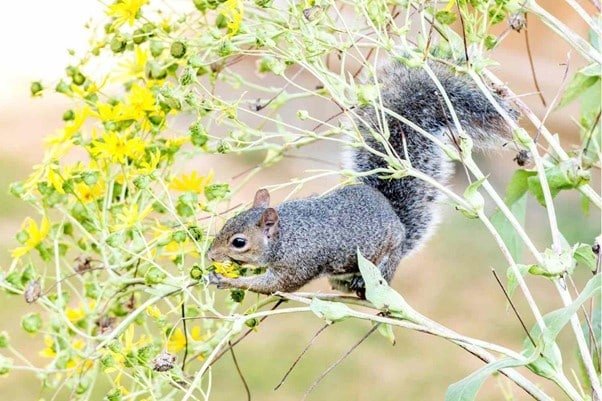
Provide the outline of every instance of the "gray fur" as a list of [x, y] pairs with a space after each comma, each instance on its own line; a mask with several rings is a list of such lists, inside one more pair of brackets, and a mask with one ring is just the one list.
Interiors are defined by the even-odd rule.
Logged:
[[[363, 295], [364, 284], [358, 271], [356, 253], [358, 247], [364, 256], [379, 266], [385, 279], [390, 282], [402, 258], [425, 241], [435, 222], [435, 203], [439, 196], [438, 191], [424, 182], [412, 177], [397, 179], [382, 179], [374, 175], [361, 178], [361, 184], [344, 187], [324, 196], [288, 201], [276, 207], [278, 219], [274, 226], [262, 224], [262, 215], [267, 211], [267, 201], [230, 219], [216, 237], [208, 253], [212, 260], [232, 260], [267, 267], [265, 274], [251, 277], [227, 278], [212, 274], [209, 280], [222, 288], [242, 288], [266, 294], [282, 291], [287, 292], [294, 291], [320, 275], [328, 275], [334, 288]], [[391, 64], [380, 73], [381, 94], [384, 106], [396, 112], [434, 135], [442, 138], [454, 124], [434, 83], [423, 69], [409, 69], [399, 64]], [[477, 146], [485, 146], [507, 136], [509, 130], [504, 121], [474, 83], [453, 74], [445, 68], [432, 66], [451, 101], [461, 124], [472, 137]], [[409, 158], [413, 167], [444, 183], [452, 172], [446, 157], [434, 143], [395, 119], [388, 118], [389, 142], [401, 158], [405, 157], [403, 142], [404, 136]], [[375, 109], [366, 107], [358, 110], [358, 125], [368, 145], [382, 151], [382, 145], [371, 135], [366, 123], [378, 128]], [[386, 162], [379, 157], [360, 148], [352, 154], [352, 163], [357, 172], [363, 172], [386, 166]], [[235, 235], [244, 235], [249, 241], [249, 248], [243, 252], [232, 248], [230, 242]], [[508, 111], [515, 113], [503, 100], [498, 99]]]

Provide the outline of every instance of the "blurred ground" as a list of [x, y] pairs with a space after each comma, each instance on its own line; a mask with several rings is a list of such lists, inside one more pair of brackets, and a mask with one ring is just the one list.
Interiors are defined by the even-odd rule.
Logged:
[[[87, 42], [82, 26], [88, 17], [101, 10], [101, 3], [91, 0], [58, 0], [51, 2], [26, 0], [1, 5], [0, 28], [3, 61], [0, 65], [0, 265], [3, 269], [9, 262], [9, 249], [16, 245], [13, 236], [29, 209], [9, 196], [6, 189], [10, 182], [27, 176], [32, 165], [41, 159], [43, 147], [41, 139], [61, 125], [60, 117], [66, 104], [54, 96], [32, 101], [28, 96], [30, 80], [57, 78], [66, 64], [66, 47], [80, 48]], [[444, 219], [439, 231], [421, 251], [401, 264], [394, 285], [416, 309], [463, 334], [497, 342], [512, 347], [518, 347], [523, 337], [517, 321], [509, 310], [489, 270], [493, 266], [503, 275], [505, 264], [495, 245], [478, 221], [467, 220], [444, 207]], [[480, 361], [442, 340], [421, 334], [397, 330], [397, 345], [393, 347], [376, 333], [363, 344], [318, 387], [310, 400], [440, 400], [449, 384], [462, 378], [481, 365]], [[321, 324], [314, 316], [273, 317], [260, 327], [261, 335], [251, 336], [238, 349], [238, 357], [249, 382], [255, 400], [298, 400], [315, 378], [360, 338], [370, 328], [366, 323], [346, 322], [327, 329], [281, 390], [271, 391], [282, 375]], [[548, 101], [554, 97], [564, 74], [568, 47], [536, 20], [530, 26], [531, 44], [541, 86]], [[512, 32], [495, 55], [500, 62], [497, 72], [518, 93], [534, 92], [523, 36]], [[600, 214], [582, 216], [577, 197], [560, 195], [556, 202], [561, 230], [569, 242], [591, 242], [600, 231]], [[229, 358], [224, 358], [213, 371], [215, 400], [243, 400], [244, 394]], [[33, 340], [14, 327], [26, 307], [20, 298], [10, 298], [1, 293], [0, 330], [9, 330], [16, 346], [24, 350]], [[4, 400], [22, 401], [38, 399], [39, 385], [32, 374], [12, 374], [7, 378], [0, 378], [0, 394]], [[316, 168], [315, 162], [288, 160], [279, 167], [262, 173], [240, 196], [245, 197], [260, 185], [283, 182], [309, 168]], [[483, 170], [490, 173], [496, 188], [503, 188], [515, 166], [510, 151], [482, 156]], [[567, 143], [575, 142], [578, 132], [569, 115], [575, 116], [577, 108], [573, 107], [550, 114], [549, 125]], [[527, 229], [537, 237], [542, 248], [548, 243], [543, 209], [531, 202]], [[579, 19], [562, 8], [564, 3], [550, 0], [539, 2], [582, 35], [586, 32]], [[219, 179], [227, 181], [257, 161], [220, 158]], [[535, 295], [545, 311], [556, 306], [552, 286], [546, 282], [533, 280]], [[489, 380], [478, 399], [491, 401], [503, 399], [498, 383], [508, 383], [500, 378]], [[319, 146], [304, 151], [323, 159], [336, 160], [337, 149], [332, 146]], [[325, 190], [335, 182], [325, 180], [308, 186], [303, 193]], [[536, 96], [526, 96], [524, 100], [542, 116], [544, 111]], [[571, 72], [584, 63], [574, 53], [569, 62]], [[199, 161], [198, 168], [203, 169], [216, 160]], [[526, 396], [514, 387], [517, 400], [527, 400]], [[328, 289], [325, 282], [317, 282], [312, 288]], [[527, 310], [517, 293], [518, 308]], [[455, 187], [461, 189], [462, 179], [459, 173]], [[525, 312], [527, 323], [532, 323], [531, 317]], [[575, 361], [564, 361], [571, 368]]]

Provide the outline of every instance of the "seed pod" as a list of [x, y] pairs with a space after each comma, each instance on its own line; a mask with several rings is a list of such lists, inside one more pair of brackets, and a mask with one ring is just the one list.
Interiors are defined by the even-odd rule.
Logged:
[[173, 369], [176, 360], [176, 356], [167, 352], [168, 351], [163, 351], [153, 359], [152, 364], [153, 370], [159, 372], [164, 372]]
[[38, 278], [37, 280], [31, 281], [28, 283], [27, 287], [24, 292], [24, 297], [26, 302], [30, 304], [34, 302], [40, 297], [41, 293], [41, 286], [40, 281]]
[[508, 23], [511, 29], [512, 29], [517, 32], [519, 32], [524, 28], [526, 27], [526, 18], [524, 13], [521, 12], [510, 15], [508, 18]]
[[514, 161], [520, 166], [522, 167], [526, 165], [528, 163], [530, 159], [530, 155], [528, 151], [526, 150], [520, 150], [513, 160]]
[[183, 42], [179, 41], [177, 41], [171, 44], [170, 53], [174, 58], [182, 58], [186, 53], [186, 46]]
[[32, 96], [36, 96], [40, 95], [44, 88], [43, 87], [41, 83], [42, 82], [36, 81], [34, 83], [33, 81], [30, 88], [31, 94]]

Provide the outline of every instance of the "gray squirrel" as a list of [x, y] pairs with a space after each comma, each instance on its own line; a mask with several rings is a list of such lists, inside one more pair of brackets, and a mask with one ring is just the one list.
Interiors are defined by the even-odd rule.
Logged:
[[[380, 268], [383, 278], [390, 282], [402, 258], [425, 242], [436, 223], [436, 202], [439, 198], [438, 189], [413, 176], [397, 179], [381, 178], [374, 174], [360, 177], [360, 183], [343, 187], [323, 196], [288, 201], [270, 208], [268, 191], [262, 188], [256, 193], [252, 207], [229, 219], [216, 236], [206, 255], [213, 261], [231, 261], [265, 267], [266, 271], [260, 275], [232, 278], [210, 273], [208, 280], [220, 288], [240, 288], [264, 294], [295, 291], [318, 276], [327, 275], [333, 288], [363, 297], [365, 292], [364, 283], [357, 266], [357, 251]], [[453, 129], [453, 120], [435, 83], [424, 69], [406, 67], [394, 61], [378, 72], [383, 106], [404, 117], [441, 140], [447, 140]], [[487, 147], [509, 138], [510, 127], [473, 81], [454, 73], [445, 66], [432, 64], [431, 67], [452, 103], [459, 121], [477, 147]], [[408, 156], [412, 167], [443, 183], [452, 175], [452, 164], [439, 146], [397, 119], [388, 118], [389, 143], [400, 158]], [[351, 168], [358, 173], [388, 167], [381, 157], [363, 148], [351, 150]], [[360, 117], [357, 124], [367, 145], [382, 152], [384, 148], [363, 124], [368, 123], [378, 126], [377, 113], [372, 107], [359, 107], [356, 112]], [[497, 101], [513, 118], [517, 117], [515, 110], [497, 94], [493, 94]]]

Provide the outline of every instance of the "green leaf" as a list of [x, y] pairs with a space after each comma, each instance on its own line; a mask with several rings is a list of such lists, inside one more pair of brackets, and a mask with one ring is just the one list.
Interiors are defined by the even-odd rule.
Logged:
[[[506, 189], [505, 202], [518, 222], [523, 225], [525, 220], [527, 203], [528, 179], [537, 173], [535, 172], [524, 170], [517, 170], [512, 177]], [[499, 209], [491, 216], [491, 221], [506, 245], [515, 261], [519, 261], [522, 253], [523, 242], [510, 222]]]
[[[509, 296], [511, 297], [518, 286], [518, 280], [513, 270], [510, 266], [507, 270], [507, 291]], [[521, 275], [524, 277], [533, 265], [516, 264]]]
[[444, 25], [449, 25], [453, 23], [456, 19], [457, 18], [455, 14], [449, 11], [447, 11], [443, 10], [436, 13], [435, 16], [436, 20], [440, 23]]
[[379, 324], [377, 329], [379, 333], [389, 341], [392, 345], [395, 345], [396, 341], [392, 325], [386, 324], [380, 323], [382, 324]]
[[600, 68], [598, 64], [592, 64], [578, 71], [572, 78], [565, 90], [558, 104], [558, 108], [562, 107], [570, 103], [578, 97], [582, 95], [586, 90], [595, 85], [599, 85], [600, 79]]
[[511, 358], [505, 358], [486, 365], [476, 371], [467, 377], [449, 386], [445, 396], [445, 401], [473, 401], [485, 380], [494, 373], [502, 369], [523, 366], [524, 362]]
[[522, 199], [526, 193], [528, 189], [528, 178], [538, 174], [534, 171], [529, 171], [520, 169], [515, 172], [510, 181], [506, 189], [506, 192], [504, 200], [508, 206], [512, 206], [516, 202]]
[[338, 302], [333, 302], [321, 300], [317, 298], [313, 298], [310, 304], [311, 311], [319, 317], [325, 319], [327, 322], [332, 323], [340, 321], [345, 319], [353, 314], [353, 310], [346, 305], [342, 303]]
[[543, 319], [547, 329], [542, 333], [541, 328], [537, 324], [530, 330], [530, 337], [535, 341], [536, 346], [533, 345], [530, 338], [524, 339], [524, 347], [523, 354], [528, 355], [537, 355], [540, 357], [526, 366], [535, 373], [541, 376], [551, 378], [562, 369], [562, 360], [560, 351], [555, 342], [556, 338], [560, 332], [569, 322], [572, 316], [577, 313], [582, 304], [594, 295], [599, 294], [602, 289], [602, 275], [596, 275], [587, 283], [584, 289], [574, 302], [565, 307], [546, 314]]
[[357, 252], [358, 262], [358, 266], [365, 283], [366, 293], [366, 299], [372, 303], [377, 309], [389, 312], [397, 316], [404, 316], [406, 312], [411, 311], [411, 309], [402, 296], [390, 287], [382, 276], [379, 269], [371, 262], [363, 256], [358, 248]]
[[[497, 210], [492, 216], [490, 220], [502, 238], [514, 260], [519, 261], [522, 255], [523, 243], [520, 237], [510, 222], [500, 210]], [[525, 220], [527, 203], [527, 196], [523, 195], [522, 197], [509, 206], [510, 210], [520, 224], [523, 225]]]
[[595, 271], [596, 267], [596, 256], [593, 251], [591, 245], [587, 244], [578, 244], [573, 253], [573, 256], [576, 262], [581, 264], [593, 271]]

